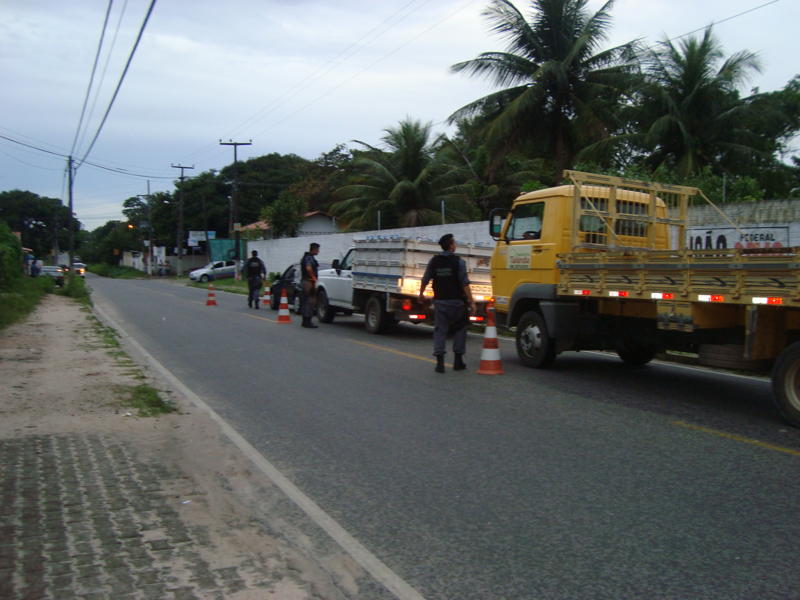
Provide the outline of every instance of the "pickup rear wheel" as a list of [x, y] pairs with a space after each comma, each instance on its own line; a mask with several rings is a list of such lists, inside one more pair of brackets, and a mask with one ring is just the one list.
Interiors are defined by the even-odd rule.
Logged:
[[317, 314], [319, 321], [326, 323], [332, 323], [335, 317], [335, 310], [329, 303], [325, 289], [319, 289], [317, 296]]
[[800, 427], [800, 342], [796, 342], [785, 349], [778, 357], [772, 372], [773, 400], [778, 410], [785, 420], [796, 427]]
[[523, 314], [517, 326], [516, 341], [517, 353], [520, 361], [526, 366], [537, 368], [545, 368], [551, 365], [555, 359], [555, 341], [550, 337], [545, 320], [540, 313], [532, 310]]
[[372, 296], [367, 302], [365, 309], [365, 328], [369, 333], [378, 334], [385, 332], [390, 323], [390, 318], [383, 307], [383, 303], [378, 296]]

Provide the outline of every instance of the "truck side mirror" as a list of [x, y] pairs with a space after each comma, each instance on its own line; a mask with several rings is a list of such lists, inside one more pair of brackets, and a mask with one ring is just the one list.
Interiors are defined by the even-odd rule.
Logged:
[[493, 209], [489, 216], [489, 232], [491, 237], [495, 240], [499, 240], [503, 225], [503, 224], [509, 212], [504, 209]]
[[339, 259], [334, 259], [332, 262], [332, 268], [338, 270], [340, 269], [340, 263]]

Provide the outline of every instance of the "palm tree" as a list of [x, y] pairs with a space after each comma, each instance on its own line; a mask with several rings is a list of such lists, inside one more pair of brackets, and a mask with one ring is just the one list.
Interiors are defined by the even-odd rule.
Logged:
[[371, 229], [375, 227], [379, 210], [383, 227], [428, 225], [439, 222], [440, 218], [438, 197], [435, 183], [438, 167], [431, 138], [431, 124], [407, 119], [394, 128], [387, 128], [382, 139], [386, 149], [380, 149], [358, 141], [366, 150], [361, 152], [352, 165], [356, 173], [353, 182], [338, 189], [334, 195], [339, 200], [331, 206], [332, 211], [352, 230]]
[[610, 27], [610, 10], [615, 0], [609, 0], [593, 15], [586, 10], [587, 0], [532, 0], [530, 21], [508, 0], [492, 0], [483, 14], [493, 25], [492, 30], [509, 41], [507, 52], [485, 52], [475, 59], [452, 65], [451, 70], [490, 78], [499, 87], [511, 86], [472, 102], [450, 116], [451, 121], [479, 113], [489, 117], [486, 129], [487, 142], [497, 155], [521, 149], [534, 157], [548, 158], [553, 167], [554, 179], [558, 180], [563, 169], [572, 165], [579, 150], [586, 145], [608, 136], [617, 128], [616, 113], [625, 92], [631, 88], [631, 77], [637, 67], [635, 41], [606, 50], [600, 49]]
[[679, 175], [684, 176], [697, 172], [705, 166], [719, 167], [728, 159], [745, 159], [753, 157], [759, 144], [754, 133], [746, 128], [747, 119], [743, 118], [749, 106], [747, 99], [741, 99], [737, 90], [753, 72], [760, 72], [760, 62], [754, 53], [741, 51], [725, 59], [719, 43], [712, 35], [712, 27], [707, 27], [701, 40], [693, 37], [680, 42], [677, 47], [670, 41], [663, 42], [659, 47], [649, 52], [646, 64], [645, 83], [639, 108], [638, 127], [642, 133], [643, 148], [651, 153], [647, 161], [653, 169], [663, 165], [675, 168]]

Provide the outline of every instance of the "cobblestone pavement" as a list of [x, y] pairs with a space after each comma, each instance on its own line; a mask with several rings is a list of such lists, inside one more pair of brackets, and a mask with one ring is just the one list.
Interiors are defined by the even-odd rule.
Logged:
[[110, 435], [71, 434], [63, 435], [32, 435], [11, 439], [0, 439], [0, 596], [3, 600], [80, 598], [85, 599], [221, 599], [241, 590], [262, 589], [257, 598], [274, 597], [266, 591], [276, 580], [261, 563], [245, 560], [234, 566], [215, 568], [212, 562], [214, 550], [203, 527], [187, 525], [181, 517], [180, 506], [191, 501], [165, 495], [164, 488], [179, 475], [159, 464], [138, 459], [130, 446]]

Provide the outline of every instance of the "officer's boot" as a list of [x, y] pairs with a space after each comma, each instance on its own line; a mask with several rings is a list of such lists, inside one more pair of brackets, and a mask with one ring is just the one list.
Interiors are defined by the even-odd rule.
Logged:
[[443, 373], [445, 372], [444, 361], [444, 355], [437, 355], [436, 357], [437, 363], [435, 369], [436, 373]]
[[453, 367], [453, 371], [458, 371], [466, 369], [466, 365], [463, 361], [463, 354], [455, 354], [455, 357]]

